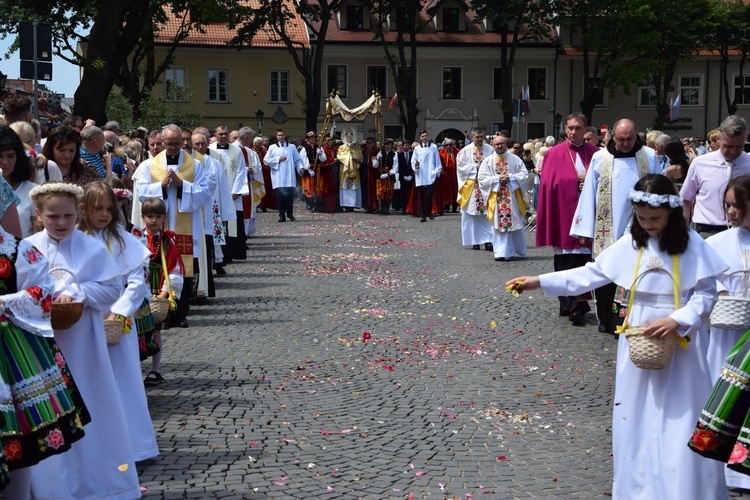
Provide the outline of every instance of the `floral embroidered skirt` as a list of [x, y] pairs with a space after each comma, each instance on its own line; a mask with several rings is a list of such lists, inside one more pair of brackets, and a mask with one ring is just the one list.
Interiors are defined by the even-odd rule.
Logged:
[[50, 456], [67, 451], [72, 443], [84, 437], [83, 426], [91, 421], [90, 417], [65, 361], [53, 338], [46, 338], [32, 334], [18, 328], [3, 317], [0, 328], [0, 442], [3, 448], [0, 460], [0, 482], [3, 486], [8, 483], [7, 471], [31, 466]]
[[750, 460], [747, 453], [750, 448], [750, 340], [750, 331], [748, 331], [735, 346], [727, 357], [722, 367], [720, 376], [714, 387], [713, 393], [701, 413], [693, 435], [688, 444], [693, 451], [703, 456], [727, 463], [729, 468], [745, 474], [750, 474]]
[[156, 335], [158, 330], [155, 324], [153, 316], [150, 309], [149, 301], [145, 299], [134, 315], [137, 330], [140, 360], [142, 361], [159, 352], [160, 348]]

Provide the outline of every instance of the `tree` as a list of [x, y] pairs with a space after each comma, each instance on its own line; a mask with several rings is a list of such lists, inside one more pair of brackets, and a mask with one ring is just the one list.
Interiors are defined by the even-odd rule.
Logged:
[[[329, 26], [333, 19], [334, 12], [343, 5], [344, 0], [285, 1], [254, 2], [236, 5], [232, 10], [230, 27], [237, 28], [238, 33], [232, 44], [242, 48], [251, 46], [253, 37], [261, 30], [270, 35], [272, 39], [283, 42], [303, 80], [305, 85], [304, 106], [307, 130], [316, 130], [321, 107], [322, 92], [324, 79], [322, 73], [324, 51]], [[296, 19], [301, 19], [308, 30], [310, 41], [310, 46], [300, 43], [291, 36], [291, 29]]]
[[484, 18], [491, 20], [494, 28], [501, 36], [499, 60], [501, 69], [500, 76], [500, 86], [501, 108], [503, 115], [503, 123], [500, 129], [511, 130], [512, 126], [514, 93], [512, 77], [515, 60], [516, 50], [522, 42], [530, 40], [546, 40], [551, 42], [552, 27], [547, 20], [547, 14], [551, 13], [552, 5], [548, 0], [511, 0], [503, 2], [499, 2], [492, 0], [473, 0], [470, 6]]
[[671, 0], [650, 0], [651, 8], [655, 18], [655, 25], [660, 27], [654, 32], [659, 35], [656, 43], [648, 47], [639, 59], [643, 66], [648, 67], [655, 93], [656, 111], [653, 127], [659, 129], [669, 118], [671, 96], [669, 92], [679, 62], [694, 58], [700, 46], [700, 41], [704, 32], [709, 28], [710, 23], [702, 16], [693, 16], [687, 24], [683, 17], [685, 12], [707, 12], [710, 8], [710, 4], [717, 3], [710, 0], [682, 0], [678, 3]]
[[[112, 0], [105, 2], [90, 0], [37, 0], [15, 5], [11, 8], [0, 9], [0, 36], [16, 35], [18, 23], [22, 21], [34, 21], [52, 24], [54, 53], [65, 60], [82, 67], [83, 71], [81, 82], [75, 94], [75, 113], [103, 124], [106, 120], [106, 103], [111, 90], [117, 81], [122, 85], [136, 111], [144, 97], [158, 81], [177, 45], [190, 27], [199, 26], [203, 21], [202, 15], [209, 10], [221, 9], [226, 4], [236, 0], [175, 0], [166, 3], [155, 0]], [[149, 64], [149, 53], [153, 64], [153, 28], [165, 20], [168, 14], [185, 16], [188, 11], [192, 13], [186, 28], [178, 30], [172, 47], [163, 65]], [[140, 43], [142, 47], [133, 60], [138, 62], [137, 66], [128, 65], [129, 59]], [[86, 50], [83, 56], [77, 50], [77, 44], [86, 44]], [[134, 88], [131, 82], [144, 79], [145, 85]], [[145, 58], [147, 62], [145, 67], [141, 64]]]
[[640, 63], [637, 59], [658, 41], [658, 30], [653, 29], [654, 15], [647, 0], [591, 0], [587, 2], [580, 2], [576, 0], [561, 0], [557, 5], [556, 17], [554, 22], [569, 30], [571, 38], [581, 48], [583, 68], [583, 98], [580, 104], [581, 111], [591, 124], [594, 109], [605, 91], [612, 93], [618, 88], [628, 95], [632, 84], [641, 83], [648, 78], [649, 67]]
[[[715, 49], [720, 55], [720, 79], [722, 83], [723, 93], [729, 116], [737, 113], [738, 101], [745, 96], [745, 79], [744, 70], [750, 48], [750, 6], [741, 0], [723, 2], [712, 2], [707, 17], [709, 23], [704, 32], [705, 36], [701, 37], [702, 46]], [[734, 85], [729, 70], [734, 55], [739, 55], [739, 62], [737, 78], [740, 86], [739, 92], [732, 92]]]
[[[413, 141], [416, 136], [419, 112], [416, 83], [417, 67], [417, 35], [427, 23], [429, 23], [434, 14], [428, 10], [424, 10], [426, 2], [419, 0], [366, 0], [362, 3], [371, 11], [373, 20], [372, 27], [375, 37], [382, 45], [390, 71], [395, 83], [400, 122], [404, 127], [406, 140]], [[394, 31], [395, 35], [391, 36], [390, 31]], [[425, 17], [420, 16], [424, 13]]]

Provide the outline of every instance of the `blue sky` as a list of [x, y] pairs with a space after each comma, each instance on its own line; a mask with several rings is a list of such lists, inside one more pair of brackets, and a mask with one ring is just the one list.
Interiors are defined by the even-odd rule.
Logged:
[[[52, 81], [39, 82], [45, 85], [51, 90], [66, 97], [73, 97], [80, 81], [78, 67], [67, 62], [53, 55], [53, 77]], [[20, 74], [20, 59], [17, 51], [8, 59], [0, 59], [0, 70], [7, 75], [9, 79], [17, 79]], [[4, 55], [13, 41], [13, 37], [9, 36], [4, 39], [0, 39], [0, 57]]]

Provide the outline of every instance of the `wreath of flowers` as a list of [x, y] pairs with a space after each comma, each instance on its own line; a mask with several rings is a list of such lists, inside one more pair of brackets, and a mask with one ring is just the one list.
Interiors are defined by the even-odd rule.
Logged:
[[4, 231], [0, 231], [0, 289], [7, 289], [5, 280], [9, 278], [12, 274], [14, 263], [14, 256], [16, 251], [17, 243], [16, 239]]
[[52, 183], [47, 183], [34, 187], [29, 193], [29, 198], [36, 203], [39, 197], [47, 194], [60, 193], [70, 194], [76, 197], [79, 202], [82, 199], [84, 192], [83, 188], [74, 184], [59, 182], [54, 182]]
[[123, 200], [131, 199], [133, 195], [132, 191], [131, 191], [127, 189], [117, 188], [113, 188], [114, 193], [118, 199]]
[[665, 204], [669, 204], [673, 208], [677, 208], [683, 206], [683, 198], [676, 195], [649, 193], [635, 190], [631, 188], [628, 195], [628, 199], [635, 203], [647, 203], [653, 207], [659, 207]]

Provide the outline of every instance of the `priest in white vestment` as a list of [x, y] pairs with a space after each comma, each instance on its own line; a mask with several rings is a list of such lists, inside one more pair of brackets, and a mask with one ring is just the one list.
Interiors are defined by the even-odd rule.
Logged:
[[485, 158], [479, 168], [478, 180], [482, 196], [487, 206], [487, 217], [493, 228], [493, 250], [496, 261], [509, 260], [516, 256], [526, 257], [527, 251], [524, 220], [526, 209], [523, 196], [528, 180], [528, 172], [523, 162], [514, 154], [508, 152], [507, 145], [508, 139], [502, 136], [495, 136], [492, 140], [493, 154]]
[[477, 181], [479, 168], [485, 158], [491, 156], [494, 152], [491, 146], [484, 142], [484, 133], [482, 129], [476, 127], [472, 132], [472, 142], [463, 148], [457, 155], [458, 201], [461, 208], [461, 222], [462, 242], [463, 246], [471, 246], [475, 249], [479, 249], [481, 244], [485, 245], [485, 250], [492, 250], [493, 232], [492, 224], [488, 221], [486, 211], [486, 201], [483, 197]]

